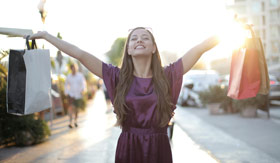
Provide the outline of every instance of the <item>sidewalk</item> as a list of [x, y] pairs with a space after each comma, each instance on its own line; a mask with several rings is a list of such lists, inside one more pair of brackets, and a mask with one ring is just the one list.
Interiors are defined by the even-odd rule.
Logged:
[[[115, 114], [113, 113], [106, 114], [106, 104], [104, 95], [102, 91], [98, 91], [94, 100], [89, 102], [86, 111], [81, 113], [79, 117], [79, 124], [78, 128], [69, 129], [68, 126], [69, 121], [68, 116], [61, 117], [54, 120], [51, 130], [52, 135], [48, 140], [40, 144], [26, 147], [20, 147], [0, 148], [0, 163], [28, 163], [32, 162], [39, 163], [82, 163], [86, 162], [93, 163], [114, 163], [115, 152], [119, 135], [121, 131], [119, 127], [114, 127], [116, 120]], [[213, 163], [217, 162], [216, 158], [203, 150], [191, 139], [188, 136], [178, 125], [175, 125], [171, 145], [173, 156], [173, 163], [199, 162]]]
[[79, 114], [78, 122], [79, 126], [76, 128], [71, 129], [68, 127], [69, 121], [68, 115], [55, 119], [51, 128], [52, 135], [44, 142], [36, 145], [24, 147], [13, 147], [0, 149], [0, 162], [9, 163], [28, 163], [32, 162], [39, 163], [61, 163], [65, 162], [74, 163], [92, 162], [101, 163], [110, 163], [114, 162], [114, 158], [115, 148], [120, 129], [112, 126], [115, 124], [115, 118], [113, 114], [105, 114], [106, 110], [106, 105], [104, 96], [97, 96], [93, 101], [89, 101], [86, 111]]
[[178, 107], [175, 113], [175, 121], [191, 138], [205, 150], [222, 162], [251, 163], [269, 163], [280, 162], [280, 122], [279, 124], [280, 116], [280, 109], [271, 109], [271, 118], [268, 119], [265, 112], [258, 112], [258, 118], [244, 118], [237, 114], [211, 115], [209, 114], [207, 109], [195, 108], [186, 108]]
[[[209, 114], [207, 109], [189, 108], [178, 107], [175, 112], [175, 124], [173, 136], [171, 143], [174, 163], [197, 162], [214, 162], [255, 163], [261, 163], [265, 162], [269, 163], [280, 162], [280, 108], [271, 109], [271, 119], [267, 119], [266, 112], [259, 112], [259, 118], [243, 118], [238, 114], [232, 114], [218, 115], [214, 116]], [[72, 163], [81, 162], [113, 163], [118, 138], [121, 130], [114, 126], [116, 119], [114, 113], [106, 114], [106, 104], [103, 93], [99, 90], [94, 100], [89, 102], [86, 112], [81, 113], [79, 119], [79, 128], [68, 129], [69, 118], [66, 116], [58, 118], [53, 121], [52, 136], [45, 142], [37, 145], [26, 147], [15, 147], [0, 149], [0, 162], [10, 163], [41, 162], [47, 163], [60, 162], [68, 162]]]

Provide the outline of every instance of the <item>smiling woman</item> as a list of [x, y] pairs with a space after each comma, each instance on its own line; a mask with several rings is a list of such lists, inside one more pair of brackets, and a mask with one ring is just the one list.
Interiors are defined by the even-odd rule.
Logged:
[[184, 56], [166, 67], [162, 67], [160, 56], [153, 34], [145, 28], [141, 27], [137, 27], [132, 30], [128, 36], [125, 46], [121, 68], [116, 67], [103, 62], [89, 53], [69, 43], [51, 35], [47, 32], [39, 32], [30, 36], [30, 39], [44, 39], [52, 44], [65, 53], [77, 59], [94, 74], [102, 78], [107, 89], [110, 99], [113, 104], [117, 120], [117, 125], [122, 128], [122, 132], [119, 138], [116, 153], [115, 162], [118, 163], [172, 163], [172, 156], [167, 131], [168, 123], [173, 116], [179, 94], [181, 87], [183, 75], [196, 63], [203, 53], [211, 49], [217, 45], [218, 41], [216, 37], [211, 37], [190, 49]]
[[135, 31], [131, 37], [129, 41], [128, 48], [128, 54], [132, 56], [132, 58], [136, 57], [139, 55], [145, 54], [148, 55], [152, 55], [156, 50], [156, 46], [153, 42], [153, 40], [151, 36], [146, 29], [140, 29], [136, 31]]

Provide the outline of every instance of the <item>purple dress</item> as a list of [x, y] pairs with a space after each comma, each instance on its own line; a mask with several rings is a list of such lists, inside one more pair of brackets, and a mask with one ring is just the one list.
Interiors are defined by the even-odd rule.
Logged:
[[[119, 138], [116, 151], [115, 162], [118, 163], [172, 163], [172, 157], [171, 150], [167, 133], [167, 126], [163, 128], [159, 128], [156, 124], [155, 120], [156, 116], [156, 112], [157, 97], [153, 87], [152, 78], [144, 78], [134, 77], [131, 87], [126, 97], [126, 104], [132, 111], [128, 115], [123, 127], [122, 132]], [[165, 67], [164, 71], [170, 83], [172, 94], [172, 100], [173, 104], [176, 104], [180, 91], [182, 82], [183, 70], [182, 60], [180, 59], [166, 67]], [[103, 63], [102, 66], [103, 79], [111, 100], [113, 103], [114, 97], [114, 93], [118, 80], [120, 69], [108, 64]]]

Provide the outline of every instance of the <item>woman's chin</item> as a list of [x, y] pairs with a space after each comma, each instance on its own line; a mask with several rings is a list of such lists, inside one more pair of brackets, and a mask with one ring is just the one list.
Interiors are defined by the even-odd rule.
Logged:
[[135, 53], [130, 56], [135, 57], [148, 57], [152, 55], [153, 54], [141, 53]]

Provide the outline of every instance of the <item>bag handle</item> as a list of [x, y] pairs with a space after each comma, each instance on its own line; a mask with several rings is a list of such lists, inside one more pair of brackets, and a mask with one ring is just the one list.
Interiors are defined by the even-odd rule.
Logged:
[[255, 32], [254, 31], [252, 27], [252, 25], [248, 24], [246, 24], [246, 28], [249, 30], [250, 30], [252, 38], [256, 38]]
[[32, 41], [32, 44], [30, 49], [29, 40], [30, 36], [29, 34], [26, 38], [26, 43], [28, 50], [36, 48], [37, 50], [37, 45], [34, 38]]

